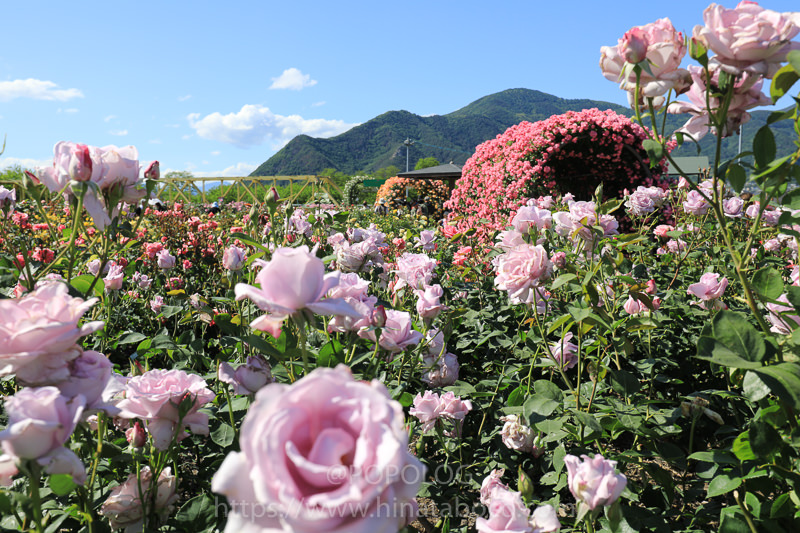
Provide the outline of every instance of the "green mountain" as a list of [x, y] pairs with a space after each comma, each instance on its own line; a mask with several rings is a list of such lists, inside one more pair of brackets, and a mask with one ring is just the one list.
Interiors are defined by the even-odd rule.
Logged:
[[[334, 168], [346, 174], [369, 173], [390, 165], [406, 169], [406, 138], [415, 142], [407, 149], [410, 168], [422, 157], [433, 157], [443, 162], [452, 161], [461, 166], [472, 154], [476, 146], [498, 135], [514, 124], [524, 121], [536, 121], [569, 111], [596, 107], [603, 110], [608, 109], [631, 117], [632, 111], [628, 108], [607, 102], [584, 99], [564, 99], [535, 90], [525, 89], [510, 89], [481, 98], [458, 110], [448, 114], [423, 117], [406, 111], [389, 111], [337, 136], [325, 139], [301, 135], [294, 138], [287, 145], [256, 169], [250, 176], [291, 175], [317, 174], [326, 168]], [[758, 128], [766, 123], [769, 111], [752, 112], [752, 120], [744, 126], [742, 144], [744, 150], [748, 149]], [[773, 127], [779, 154], [791, 149], [793, 131], [788, 121]], [[723, 157], [730, 158], [737, 154], [738, 136], [724, 140]], [[667, 119], [667, 131], [671, 132], [682, 125], [688, 117], [671, 115]], [[713, 136], [707, 135], [701, 142], [702, 153], [713, 159]], [[675, 152], [680, 156], [697, 155], [697, 147], [689, 142]]]

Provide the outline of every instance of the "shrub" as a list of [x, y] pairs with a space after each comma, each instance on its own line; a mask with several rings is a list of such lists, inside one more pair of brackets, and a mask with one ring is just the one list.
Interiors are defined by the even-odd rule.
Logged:
[[642, 141], [648, 138], [643, 128], [611, 110], [589, 109], [577, 112], [572, 111], [534, 123], [526, 122], [513, 126], [497, 137], [478, 146], [475, 153], [465, 164], [462, 176], [445, 207], [453, 211], [451, 219], [458, 217], [457, 227], [462, 231], [475, 227], [482, 238], [487, 238], [492, 230], [504, 229], [510, 218], [529, 198], [549, 194], [558, 195], [570, 192], [579, 200], [590, 200], [597, 186], [602, 183], [605, 198], [620, 196], [625, 188], [634, 189], [639, 185], [661, 185], [666, 168], [665, 161], [651, 170]]
[[406, 201], [406, 189], [409, 188], [409, 198], [422, 202], [428, 197], [428, 202], [432, 209], [429, 216], [436, 220], [442, 219], [443, 213], [443, 206], [448, 194], [448, 188], [444, 181], [438, 180], [426, 180], [395, 177], [389, 179], [379, 188], [376, 200], [385, 199], [388, 209], [399, 209]]

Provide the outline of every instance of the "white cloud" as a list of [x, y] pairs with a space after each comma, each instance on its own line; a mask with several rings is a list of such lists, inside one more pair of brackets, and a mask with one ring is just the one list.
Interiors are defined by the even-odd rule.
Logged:
[[225, 115], [216, 112], [203, 117], [196, 113], [188, 115], [189, 124], [200, 137], [242, 147], [256, 146], [271, 140], [273, 144], [281, 145], [297, 135], [304, 134], [316, 137], [329, 137], [342, 133], [357, 125], [338, 120], [316, 119], [306, 119], [298, 115], [283, 116], [272, 113], [267, 107], [247, 104], [238, 112]]
[[17, 165], [27, 169], [32, 169], [38, 167], [52, 166], [53, 162], [52, 158], [41, 160], [26, 158], [4, 157], [6, 158], [0, 158], [0, 169], [1, 169]]
[[318, 107], [322, 106], [326, 104], [326, 101], [320, 101], [318, 102], [312, 103], [312, 107]]
[[122, 129], [124, 130], [110, 130], [108, 133], [115, 136], [124, 136], [128, 135], [128, 130]]
[[191, 93], [186, 95], [178, 97], [178, 101], [182, 102], [185, 101], [186, 101], [192, 97]]
[[106, 122], [109, 122], [117, 118], [115, 115], [109, 115], [104, 118], [105, 123]]
[[39, 80], [30, 78], [23, 80], [17, 80], [0, 82], [0, 101], [7, 102], [19, 98], [26, 98], [38, 100], [59, 101], [67, 101], [74, 98], [81, 98], [85, 95], [79, 90], [74, 88], [68, 89], [58, 89], [56, 84], [50, 81]]
[[221, 153], [222, 152], [217, 150], [209, 153], [214, 156], [219, 156]]
[[181, 137], [182, 140], [187, 140], [192, 138], [194, 136], [190, 134], [186, 134]]
[[311, 79], [310, 75], [303, 74], [299, 69], [293, 67], [286, 70], [277, 78], [272, 78], [273, 82], [269, 89], [283, 89], [298, 90], [315, 85], [317, 81]]
[[211, 171], [193, 172], [193, 175], [197, 177], [241, 177], [248, 176], [259, 166], [255, 164], [243, 163], [239, 163], [228, 167], [221, 171]]

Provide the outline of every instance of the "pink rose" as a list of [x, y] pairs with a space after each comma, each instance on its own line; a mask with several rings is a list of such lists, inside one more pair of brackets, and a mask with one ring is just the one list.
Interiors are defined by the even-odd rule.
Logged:
[[441, 415], [442, 405], [438, 394], [428, 390], [421, 395], [417, 394], [413, 401], [413, 406], [409, 409], [409, 414], [417, 419], [422, 425], [422, 433], [427, 432], [434, 428], [436, 422]]
[[668, 238], [667, 233], [675, 230], [674, 226], [663, 224], [655, 227], [654, 232], [655, 235], [661, 238]]
[[683, 203], [683, 208], [685, 212], [698, 216], [706, 215], [711, 205], [702, 197], [702, 196], [698, 191], [692, 190], [687, 195], [686, 199]]
[[784, 335], [790, 335], [800, 322], [800, 317], [797, 316], [794, 306], [790, 303], [786, 294], [782, 294], [777, 300], [779, 303], [768, 302], [766, 306], [769, 312], [766, 317], [772, 325], [770, 331]]
[[76, 345], [79, 338], [101, 329], [104, 325], [102, 321], [88, 322], [82, 326], [78, 325], [83, 315], [98, 299], [94, 298], [85, 301], [68, 295], [67, 286], [62, 283], [47, 283], [18, 299], [0, 299], [0, 359], [0, 376], [23, 372], [27, 385], [54, 383], [67, 378], [69, 373], [66, 363], [81, 354]]
[[421, 247], [424, 252], [429, 252], [435, 250], [435, 230], [423, 230], [420, 234], [416, 239], [415, 247]]
[[81, 395], [85, 398], [86, 410], [103, 408], [102, 395], [111, 377], [113, 370], [113, 365], [104, 354], [94, 351], [82, 351], [81, 355], [68, 363], [69, 377], [64, 381], [60, 382], [55, 385], [65, 397], [71, 398]]
[[728, 284], [728, 280], [724, 276], [721, 280], [719, 273], [706, 273], [701, 276], [699, 282], [690, 285], [687, 290], [687, 295], [693, 295], [701, 300], [700, 306], [705, 309], [718, 308], [722, 304], [716, 301], [721, 298]]
[[724, 215], [730, 218], [742, 218], [744, 202], [741, 198], [737, 197], [732, 197], [723, 201], [723, 209]]
[[554, 507], [550, 505], [543, 505], [536, 508], [531, 515], [530, 524], [532, 529], [531, 533], [552, 533], [560, 530], [561, 525]]
[[482, 504], [488, 506], [491, 501], [491, 496], [495, 488], [506, 490], [509, 490], [508, 486], [500, 481], [505, 471], [504, 469], [494, 469], [482, 482], [480, 492], [480, 500]]
[[57, 388], [48, 386], [37, 388], [24, 388], [12, 396], [5, 398], [4, 408], [8, 416], [7, 426], [0, 434], [0, 440], [3, 450], [8, 454], [21, 459], [38, 459], [41, 464], [49, 464], [53, 459], [62, 457], [61, 449], [74, 456], [73, 452], [63, 447], [72, 434], [83, 413], [85, 401], [84, 397], [79, 395], [71, 399], [63, 396]]
[[504, 423], [501, 433], [501, 437], [504, 445], [510, 449], [525, 453], [530, 453], [536, 457], [540, 456], [545, 451], [536, 445], [537, 439], [532, 428], [522, 423], [519, 415], [507, 415], [500, 418]]
[[553, 265], [549, 258], [545, 249], [540, 245], [532, 245], [524, 244], [514, 248], [496, 258], [496, 277], [494, 283], [497, 288], [508, 292], [512, 303], [534, 304], [537, 295], [533, 289], [551, 276]]
[[149, 303], [152, 313], [159, 314], [164, 304], [164, 298], [160, 295], [156, 295]]
[[409, 286], [413, 289], [421, 289], [425, 286], [429, 285], [433, 277], [436, 265], [436, 261], [424, 254], [405, 253], [397, 259], [395, 272], [398, 278], [398, 282], [395, 286], [395, 291], [399, 290], [405, 286]]
[[[378, 342], [381, 348], [393, 353], [398, 353], [410, 346], [418, 344], [423, 338], [422, 334], [412, 328], [412, 322], [411, 315], [407, 312], [390, 309], [386, 311], [386, 321], [384, 325]], [[366, 338], [375, 341], [376, 337], [374, 330], [365, 330], [358, 333], [362, 338]]]
[[462, 400], [458, 397], [456, 397], [452, 391], [447, 391], [440, 396], [441, 408], [440, 412], [442, 416], [455, 420], [463, 421], [468, 412], [472, 410], [472, 404], [470, 400]]
[[627, 480], [624, 475], [615, 473], [616, 461], [607, 460], [601, 455], [597, 454], [592, 458], [582, 454], [583, 461], [574, 455], [567, 455], [564, 460], [568, 470], [568, 484], [571, 492], [578, 501], [584, 503], [591, 511], [600, 506], [609, 506], [617, 500], [627, 484]]
[[489, 518], [478, 517], [475, 524], [476, 530], [480, 533], [528, 533], [532, 530], [529, 524], [530, 512], [522, 500], [520, 493], [498, 487], [493, 490], [488, 507], [489, 511]]
[[442, 287], [438, 284], [426, 286], [423, 290], [415, 291], [418, 298], [416, 309], [421, 318], [430, 319], [437, 317], [443, 311], [448, 308], [441, 303], [440, 300], [444, 293]]
[[255, 261], [263, 267], [256, 277], [256, 281], [260, 284], [260, 288], [240, 283], [235, 286], [236, 300], [251, 299], [265, 314], [251, 322], [250, 326], [255, 329], [268, 332], [275, 338], [279, 337], [283, 320], [304, 309], [322, 315], [344, 315], [356, 318], [362, 317], [340, 298], [331, 298], [323, 299], [327, 292], [338, 284], [339, 272], [325, 274], [325, 264], [307, 249], [306, 245], [296, 248], [279, 248], [274, 252], [270, 261]]
[[0, 487], [10, 487], [13, 483], [13, 477], [19, 473], [16, 465], [15, 458], [10, 455], [4, 454], [0, 456]]
[[124, 268], [121, 264], [116, 264], [111, 265], [106, 276], [103, 278], [105, 290], [108, 291], [121, 290], [124, 279]]
[[[243, 422], [240, 440], [241, 451], [229, 453], [212, 481], [212, 490], [227, 497], [231, 507], [225, 532], [283, 530], [298, 533], [393, 533], [410, 523], [417, 515], [415, 496], [424, 477], [424, 467], [409, 451], [402, 406], [391, 399], [384, 385], [376, 380], [369, 382], [355, 381], [347, 367], [341, 365], [335, 369], [319, 368], [291, 385], [272, 384], [259, 391]], [[251, 509], [264, 509], [266, 513], [251, 513]]]
[[514, 216], [511, 222], [515, 230], [521, 234], [527, 234], [533, 226], [541, 230], [552, 227], [552, 214], [549, 210], [540, 208], [535, 206], [521, 206]]
[[215, 394], [207, 388], [206, 383], [200, 376], [188, 374], [181, 370], [165, 370], [155, 369], [130, 379], [126, 384], [125, 398], [116, 405], [120, 410], [119, 416], [128, 419], [139, 419], [146, 422], [148, 431], [152, 435], [156, 449], [165, 450], [170, 446], [174, 436], [179, 440], [187, 436], [182, 427], [177, 427], [179, 421], [196, 434], [208, 435], [208, 415], [197, 410], [215, 398]]
[[577, 352], [578, 346], [572, 342], [573, 336], [572, 332], [567, 332], [559, 343], [557, 342], [551, 345], [551, 353], [556, 362], [564, 369], [569, 369], [573, 367], [577, 364], [578, 360]]
[[156, 254], [157, 262], [158, 266], [163, 270], [169, 270], [175, 267], [176, 263], [176, 257], [170, 254], [168, 250], [162, 249]]
[[143, 526], [143, 508], [139, 489], [141, 483], [141, 491], [148, 495], [156, 491], [155, 497], [146, 501], [154, 502], [148, 505], [148, 512], [158, 516], [161, 523], [165, 523], [178, 497], [176, 492], [177, 486], [177, 481], [169, 466], [160, 473], [155, 489], [151, 488], [153, 476], [149, 466], [144, 466], [139, 473], [139, 480], [136, 473], [129, 475], [125, 482], [113, 488], [107, 499], [100, 508], [99, 514], [107, 518], [112, 529], [124, 529], [128, 531], [141, 531]]
[[451, 353], [446, 353], [438, 354], [428, 353], [423, 356], [422, 365], [427, 369], [426, 373], [421, 377], [422, 381], [433, 387], [442, 387], [454, 384], [458, 378], [460, 366], [456, 355]]
[[218, 379], [223, 382], [234, 386], [234, 394], [240, 395], [253, 394], [272, 381], [271, 367], [266, 359], [261, 355], [248, 356], [246, 363], [234, 370], [228, 362], [221, 362], [218, 369]]
[[336, 247], [336, 265], [339, 271], [353, 273], [370, 271], [373, 266], [383, 264], [384, 260], [380, 249], [374, 240], [369, 239], [353, 244], [345, 242]]
[[222, 263], [224, 268], [231, 271], [238, 271], [243, 269], [246, 258], [246, 251], [238, 246], [232, 245], [223, 252]]
[[787, 53], [792, 50], [800, 50], [800, 43], [790, 42], [800, 31], [800, 13], [780, 13], [762, 8], [756, 2], [742, 1], [733, 10], [713, 3], [705, 9], [703, 16], [705, 26], [695, 26], [693, 35], [716, 55], [712, 58], [712, 62], [731, 74], [738, 75], [743, 72], [771, 78], [786, 60]]
[[330, 298], [342, 298], [349, 297], [357, 300], [366, 301], [369, 297], [367, 293], [371, 282], [365, 280], [355, 273], [342, 273], [339, 277], [339, 283], [328, 291], [327, 296]]

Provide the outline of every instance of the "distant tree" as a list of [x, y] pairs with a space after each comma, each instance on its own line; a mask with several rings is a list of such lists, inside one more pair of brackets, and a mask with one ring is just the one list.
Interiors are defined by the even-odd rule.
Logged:
[[427, 157], [425, 158], [420, 158], [416, 164], [414, 170], [418, 170], [431, 167], [438, 166], [441, 164], [435, 157]]
[[376, 179], [385, 179], [396, 176], [400, 171], [400, 169], [394, 165], [390, 165], [390, 166], [382, 168], [376, 171], [374, 175]]
[[164, 176], [165, 178], [174, 179], [189, 179], [194, 178], [192, 173], [188, 171], [169, 171]]

